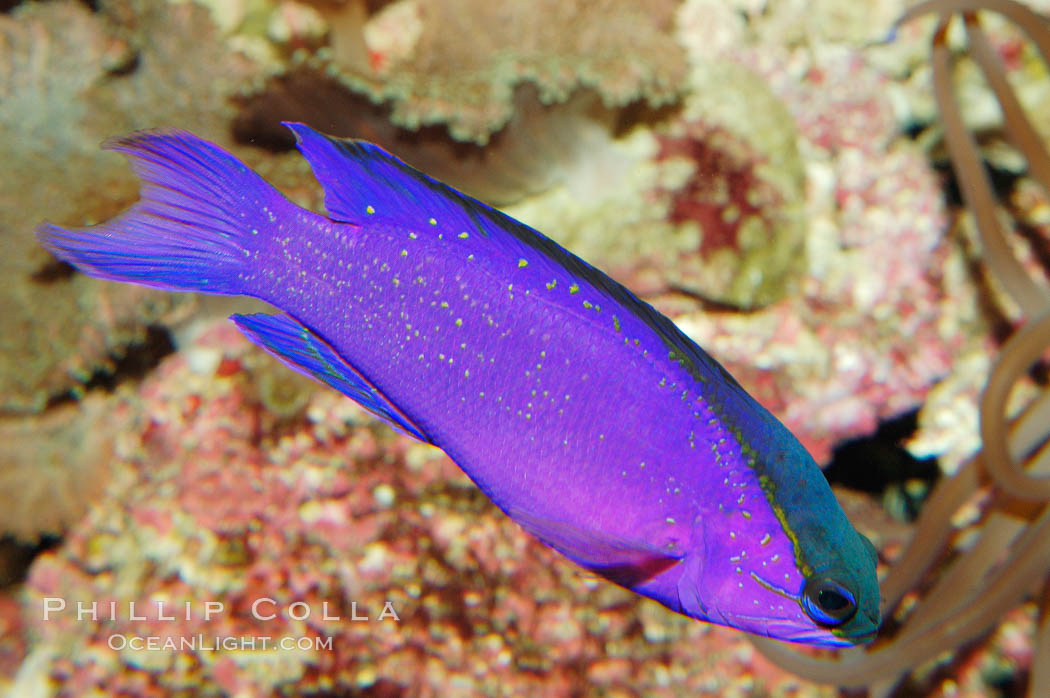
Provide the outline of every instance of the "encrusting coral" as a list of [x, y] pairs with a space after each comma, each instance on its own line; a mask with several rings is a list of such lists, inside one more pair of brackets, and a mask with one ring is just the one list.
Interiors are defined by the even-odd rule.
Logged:
[[608, 135], [596, 139], [595, 132], [607, 134], [615, 120], [616, 112], [600, 106], [598, 96], [588, 90], [580, 90], [562, 104], [542, 105], [533, 85], [518, 86], [513, 97], [513, 112], [508, 122], [483, 146], [451, 140], [445, 128], [433, 126], [412, 131], [389, 122], [389, 109], [372, 104], [365, 96], [350, 91], [334, 77], [305, 65], [300, 65], [267, 81], [265, 88], [236, 98], [241, 109], [234, 122], [234, 133], [241, 142], [262, 143], [279, 150], [292, 149], [295, 143], [281, 121], [298, 121], [316, 125], [332, 135], [365, 139], [381, 146], [428, 174], [492, 205], [505, 206], [569, 180], [572, 163], [590, 158], [596, 140], [609, 140]]
[[[892, 619], [889, 630], [870, 649], [829, 659], [801, 656], [771, 642], [756, 641], [763, 652], [779, 664], [813, 680], [847, 686], [871, 686], [879, 696], [888, 693], [910, 670], [988, 633], [1009, 610], [1036, 592], [1035, 650], [1030, 656], [1029, 697], [1050, 695], [1050, 584], [1046, 575], [1050, 565], [1050, 450], [1047, 446], [1050, 396], [1044, 384], [1017, 390], [1033, 364], [1045, 358], [1050, 342], [1050, 289], [1030, 275], [1015, 255], [976, 143], [960, 117], [952, 81], [953, 56], [946, 40], [950, 23], [960, 17], [965, 28], [969, 54], [982, 71], [1002, 110], [1004, 135], [1027, 160], [1030, 177], [1050, 195], [1050, 153], [1007, 81], [1002, 59], [983, 28], [987, 11], [1003, 15], [1023, 30], [1045, 63], [1050, 66], [1050, 34], [1045, 19], [1013, 0], [930, 0], [907, 11], [901, 22], [932, 13], [939, 17], [932, 41], [933, 81], [946, 141], [965, 204], [975, 219], [982, 251], [981, 263], [1007, 301], [1025, 320], [1003, 345], [980, 399], [981, 451], [936, 489], [922, 511], [912, 540], [882, 582], [883, 614]], [[1013, 392], [1029, 396], [1020, 406], [1007, 405]]]
[[[564, 102], [580, 87], [594, 90], [608, 107], [621, 106], [640, 99], [659, 106], [677, 98], [685, 76], [684, 54], [670, 34], [677, 0], [604, 0], [582, 4], [556, 1], [491, 3], [484, 0], [443, 0], [437, 3], [400, 0], [382, 11], [387, 14], [399, 8], [398, 21], [386, 23], [381, 15], [369, 29], [347, 18], [365, 16], [352, 1], [338, 10], [338, 19], [331, 20], [331, 49], [308, 59], [309, 64], [325, 66], [352, 90], [367, 95], [373, 102], [390, 104], [393, 123], [412, 129], [436, 123], [446, 124], [453, 138], [483, 144], [512, 118], [515, 87], [525, 82], [535, 85], [544, 104]], [[416, 17], [415, 31], [405, 31], [405, 17]]]
[[[631, 136], [654, 139], [650, 157], [668, 172], [677, 161], [687, 164], [687, 176], [663, 182], [656, 176], [643, 187], [645, 206], [663, 205], [663, 218], [672, 219], [676, 201], [711, 204], [697, 209], [705, 224], [743, 212], [751, 196], [772, 206], [769, 215], [782, 224], [766, 226], [768, 247], [781, 249], [772, 274], [786, 280], [775, 290], [785, 298], [744, 314], [697, 303], [681, 295], [684, 291], [733, 306], [743, 297], [698, 293], [681, 276], [703, 269], [702, 236], [686, 234], [696, 223], [681, 221], [670, 234], [624, 214], [625, 198], [616, 188], [578, 228], [556, 199], [540, 198], [529, 212], [516, 205], [510, 210], [640, 290], [726, 366], [797, 434], [820, 462], [826, 462], [835, 443], [874, 431], [879, 421], [917, 407], [933, 382], [950, 371], [956, 347], [979, 342], [986, 332], [962, 252], [944, 233], [947, 223], [940, 181], [918, 146], [900, 134], [891, 99], [895, 86], [859, 49], [845, 45], [817, 47], [759, 43], [744, 30], [752, 25], [722, 17], [708, 0], [690, 0], [680, 12], [678, 32], [689, 53], [696, 84], [710, 84], [703, 75], [727, 74], [726, 62], [737, 64], [733, 73], [753, 76], [732, 84], [750, 85], [761, 79], [767, 113], [785, 114], [792, 123], [769, 126], [770, 119], [748, 117], [747, 108], [709, 107], [705, 101], [757, 102], [707, 90], [687, 95], [685, 109], [670, 118], [665, 131]], [[732, 192], [732, 173], [700, 168], [698, 158], [660, 156], [663, 138], [680, 139], [692, 133], [697, 139], [677, 147], [686, 153], [717, 153], [706, 162], [740, 162], [745, 175], [733, 198], [695, 197], [694, 191]], [[751, 290], [762, 290], [763, 256], [731, 258], [731, 245], [721, 249], [721, 268], [758, 276]], [[795, 225], [805, 232], [804, 249], [795, 251]], [[722, 156], [716, 149], [733, 133], [732, 150]], [[711, 131], [724, 137], [704, 139]]]
[[113, 414], [109, 402], [100, 395], [92, 395], [77, 403], [70, 402], [48, 410], [40, 415], [0, 418], [0, 443], [5, 444], [0, 456], [0, 491], [8, 493], [0, 510], [0, 532], [32, 543], [43, 533], [60, 534], [84, 515], [90, 504], [101, 494], [110, 478], [110, 462], [113, 456], [116, 433], [127, 426], [127, 415]]
[[659, 133], [659, 159], [682, 158], [694, 168], [691, 178], [671, 192], [670, 223], [696, 225], [700, 243], [669, 267], [665, 276], [670, 284], [696, 293], [707, 299], [747, 309], [764, 306], [791, 293], [805, 269], [805, 175], [797, 144], [799, 135], [786, 104], [770, 88], [765, 79], [737, 61], [712, 59], [694, 67], [682, 115], [669, 123], [666, 132]]
[[[92, 114], [88, 104], [78, 97], [105, 79], [107, 60], [130, 49], [101, 20], [80, 3], [32, 4], [17, 8], [12, 16], [0, 16], [0, 52], [6, 57], [0, 68], [0, 129], [10, 136], [0, 139], [0, 158], [10, 166], [9, 176], [0, 178], [0, 234], [4, 241], [0, 272], [5, 280], [0, 289], [4, 328], [0, 333], [0, 353], [9, 358], [0, 367], [0, 411], [38, 412], [51, 397], [71, 390], [120, 353], [123, 347], [141, 336], [144, 326], [168, 310], [171, 303], [161, 295], [138, 289], [120, 289], [103, 286], [60, 267], [36, 243], [32, 231], [42, 217], [61, 218], [75, 214], [103, 218], [113, 214], [121, 191], [128, 201], [134, 196], [134, 181], [97, 152], [97, 137], [85, 136], [81, 122]], [[94, 172], [92, 179], [66, 185], [68, 172]]]

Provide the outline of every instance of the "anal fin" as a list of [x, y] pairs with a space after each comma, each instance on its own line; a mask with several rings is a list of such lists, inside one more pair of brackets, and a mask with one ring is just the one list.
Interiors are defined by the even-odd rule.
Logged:
[[285, 314], [238, 314], [230, 317], [248, 338], [260, 345], [292, 369], [316, 379], [339, 391], [398, 430], [426, 443], [432, 442], [397, 406], [380, 392], [355, 368], [335, 351], [328, 342], [300, 322]]

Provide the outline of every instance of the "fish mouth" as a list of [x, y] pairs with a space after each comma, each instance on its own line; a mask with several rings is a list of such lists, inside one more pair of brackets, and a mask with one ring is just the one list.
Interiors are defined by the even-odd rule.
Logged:
[[757, 633], [771, 639], [833, 649], [838, 648], [846, 648], [870, 643], [876, 638], [877, 629], [863, 631], [847, 634], [836, 634], [830, 629], [818, 627], [801, 628], [797, 625], [772, 622], [766, 622], [763, 632]]
[[864, 645], [871, 644], [876, 638], [879, 630], [876, 628], [868, 631], [855, 633], [849, 635], [843, 636], [849, 643], [851, 645]]
[[881, 622], [880, 614], [876, 610], [874, 618], [870, 613], [863, 611], [863, 618], [867, 620], [868, 624], [856, 629], [852, 632], [842, 634], [841, 637], [856, 645], [863, 645], [870, 644], [876, 639]]

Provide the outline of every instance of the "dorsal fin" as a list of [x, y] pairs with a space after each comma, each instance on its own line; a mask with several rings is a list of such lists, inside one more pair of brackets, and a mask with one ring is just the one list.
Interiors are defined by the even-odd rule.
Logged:
[[307, 160], [325, 192], [325, 206], [332, 219], [357, 224], [423, 225], [431, 221], [460, 231], [477, 232], [515, 257], [520, 250], [530, 248], [577, 281], [583, 281], [621, 305], [653, 330], [694, 378], [714, 378], [748, 400], [752, 400], [729, 373], [667, 318], [607, 275], [566, 250], [538, 231], [475, 199], [459, 192], [417, 170], [380, 147], [365, 141], [330, 137], [300, 123], [283, 122], [296, 136], [298, 149]]
[[331, 219], [357, 224], [423, 225], [433, 219], [448, 227], [487, 234], [490, 222], [485, 219], [493, 209], [416, 170], [377, 145], [365, 141], [331, 137], [313, 130], [304, 124], [283, 122], [297, 137], [297, 147], [310, 165], [325, 194], [325, 207]]

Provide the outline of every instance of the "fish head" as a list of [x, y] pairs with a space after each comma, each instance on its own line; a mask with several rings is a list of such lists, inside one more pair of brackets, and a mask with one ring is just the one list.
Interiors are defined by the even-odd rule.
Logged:
[[[868, 643], [874, 639], [880, 621], [878, 584], [875, 574], [875, 548], [850, 525], [840, 548], [829, 545], [826, 529], [815, 540], [811, 529], [797, 531], [785, 525], [784, 515], [769, 507], [753, 506], [746, 510], [707, 512], [697, 517], [692, 555], [678, 583], [679, 602], [685, 614], [768, 638], [825, 647], [842, 647]], [[820, 549], [816, 557], [804, 553], [815, 546]]]

